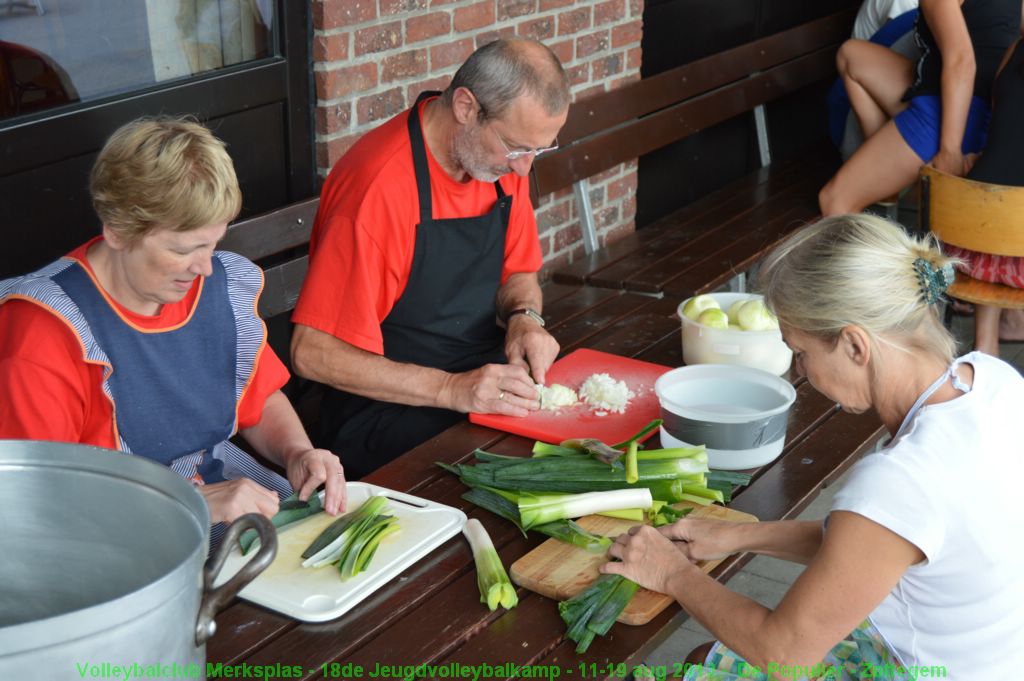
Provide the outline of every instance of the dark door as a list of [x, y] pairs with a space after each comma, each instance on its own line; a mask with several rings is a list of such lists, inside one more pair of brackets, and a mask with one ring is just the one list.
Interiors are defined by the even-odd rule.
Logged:
[[315, 177], [310, 106], [309, 38], [309, 3], [282, 0], [36, 0], [17, 3], [0, 14], [0, 245], [0, 278], [27, 272], [57, 257], [99, 232], [99, 226], [88, 197], [88, 172], [106, 137], [121, 124], [143, 115], [191, 115], [209, 125], [228, 144], [241, 184], [246, 216], [315, 194]]

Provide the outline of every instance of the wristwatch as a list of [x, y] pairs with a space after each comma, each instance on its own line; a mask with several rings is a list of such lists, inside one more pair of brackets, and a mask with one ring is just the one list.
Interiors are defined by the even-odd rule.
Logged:
[[541, 327], [545, 327], [545, 321], [539, 313], [531, 308], [519, 308], [510, 311], [506, 317], [506, 323], [514, 316], [520, 314], [525, 315], [534, 321], [538, 323]]

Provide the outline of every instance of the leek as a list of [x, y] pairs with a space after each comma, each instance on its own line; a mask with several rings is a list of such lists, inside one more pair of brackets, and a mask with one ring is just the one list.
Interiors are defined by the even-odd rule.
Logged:
[[631, 441], [626, 451], [625, 460], [626, 482], [631, 484], [638, 482], [639, 478], [638, 468], [637, 441]]
[[554, 495], [538, 495], [525, 493], [520, 495], [518, 506], [524, 529], [529, 529], [537, 525], [565, 518], [575, 518], [590, 514], [632, 508], [650, 508], [653, 500], [650, 492], [646, 487], [576, 494]]
[[494, 611], [499, 604], [509, 610], [518, 604], [517, 594], [485, 529], [479, 521], [474, 518], [467, 521], [463, 529], [463, 533], [469, 542], [476, 566], [478, 587], [481, 594], [481, 602], [486, 603], [490, 611]]
[[630, 438], [622, 442], [611, 445], [614, 449], [621, 449], [627, 446], [631, 441], [639, 442], [645, 438], [650, 433], [662, 425], [662, 419], [654, 419], [645, 426], [637, 433]]
[[[454, 466], [454, 472], [470, 481], [474, 485], [481, 484], [496, 488], [535, 491], [578, 491], [621, 488], [627, 482], [625, 469], [615, 469], [592, 459], [574, 458], [532, 458], [509, 462], [496, 462], [484, 463], [473, 466], [461, 465]], [[659, 461], [637, 462], [639, 481], [664, 479], [670, 480], [693, 475], [701, 475], [707, 471], [706, 464], [691, 458], [681, 458]], [[581, 483], [594, 483], [605, 487], [589, 487]]]
[[[532, 530], [578, 547], [592, 553], [604, 553], [611, 544], [611, 538], [589, 532], [572, 520], [564, 519], [535, 526]], [[525, 534], [517, 504], [518, 496], [507, 492], [480, 487], [471, 489], [461, 497], [511, 522]], [[509, 497], [515, 497], [517, 501], [512, 501]]]
[[[313, 493], [307, 501], [299, 501], [297, 491], [292, 494], [280, 503], [279, 510], [270, 520], [276, 529], [280, 531], [286, 527], [317, 513], [322, 512], [322, 501], [319, 494]], [[251, 548], [258, 542], [258, 535], [255, 530], [248, 530], [240, 536], [239, 542], [242, 555], [246, 555]]]
[[472, 488], [463, 494], [462, 498], [511, 522], [525, 535], [517, 504], [492, 491], [485, 488]]
[[577, 643], [576, 653], [585, 653], [595, 636], [606, 634], [639, 588], [636, 583], [619, 575], [602, 574], [592, 585], [572, 598], [559, 603], [559, 612], [567, 627], [567, 637]]

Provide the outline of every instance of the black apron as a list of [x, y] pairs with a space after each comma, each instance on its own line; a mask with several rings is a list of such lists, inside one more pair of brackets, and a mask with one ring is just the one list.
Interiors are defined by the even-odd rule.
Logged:
[[[411, 269], [404, 291], [381, 326], [385, 358], [460, 373], [489, 363], [505, 363], [504, 331], [496, 325], [496, 297], [500, 283], [512, 200], [495, 181], [496, 201], [492, 209], [482, 216], [436, 220], [432, 216], [431, 182], [419, 112], [422, 100], [440, 93], [422, 93], [407, 117], [420, 210]], [[340, 455], [348, 480], [365, 475], [461, 420], [465, 414], [440, 408], [415, 407], [373, 400], [334, 389], [324, 398], [320, 424], [322, 444]]]

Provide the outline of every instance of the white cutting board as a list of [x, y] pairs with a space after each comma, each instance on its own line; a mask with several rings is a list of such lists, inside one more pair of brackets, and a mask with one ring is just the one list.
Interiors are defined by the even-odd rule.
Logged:
[[[242, 598], [302, 621], [321, 622], [339, 617], [435, 548], [462, 530], [467, 518], [463, 512], [452, 507], [366, 483], [348, 482], [347, 510], [354, 510], [372, 496], [383, 494], [388, 497], [389, 515], [397, 516], [400, 531], [383, 539], [367, 570], [343, 583], [336, 566], [303, 569], [301, 554], [336, 517], [323, 513], [312, 516], [278, 533], [278, 550], [274, 562], [238, 594]], [[256, 553], [255, 549], [243, 557], [236, 546], [228, 557], [215, 584], [220, 585], [232, 576]]]

